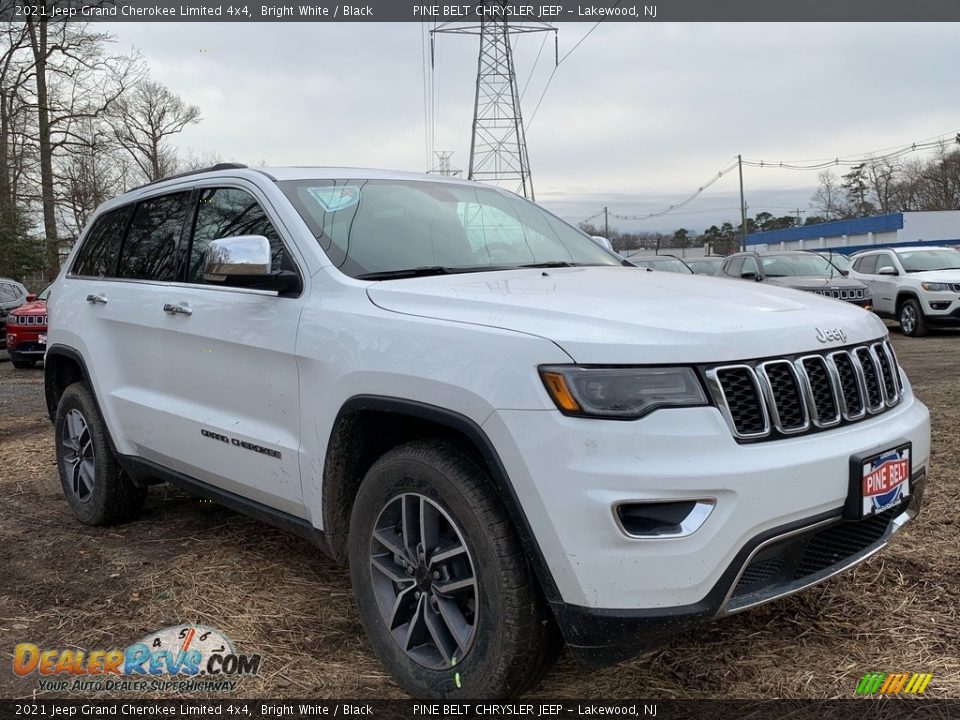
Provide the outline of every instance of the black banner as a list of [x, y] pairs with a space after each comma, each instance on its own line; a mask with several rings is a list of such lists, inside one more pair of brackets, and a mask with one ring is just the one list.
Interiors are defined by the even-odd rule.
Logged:
[[749, 701], [669, 700], [625, 700], [621, 701], [569, 700], [462, 701], [270, 700], [255, 699], [233, 700], [0, 700], [0, 720], [11, 718], [210, 718], [370, 718], [415, 720], [419, 719], [522, 718], [526, 720], [553, 720], [565, 718], [657, 718], [663, 720], [856, 720], [872, 719], [883, 720], [945, 720], [960, 717], [960, 700], [891, 697], [820, 701], [780, 700]]
[[873, 21], [882, 22], [928, 21], [937, 22], [960, 21], [960, 3], [956, 0], [850, 0], [667, 0], [640, 3], [629, 0], [594, 0], [590, 2], [527, 2], [523, 0], [454, 2], [394, 0], [359, 0], [355, 2], [328, 2], [324, 0], [248, 2], [243, 0], [17, 0], [0, 3], [0, 21], [23, 21], [30, 17], [51, 21], [140, 22], [476, 22], [485, 19], [503, 19], [512, 23], [535, 22], [662, 22], [666, 21], [767, 22]]

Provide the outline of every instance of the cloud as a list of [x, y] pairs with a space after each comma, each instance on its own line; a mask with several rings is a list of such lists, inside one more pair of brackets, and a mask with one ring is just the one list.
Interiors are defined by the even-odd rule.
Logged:
[[[526, 118], [541, 101], [527, 134], [535, 187], [540, 199], [583, 208], [619, 194], [626, 214], [645, 214], [658, 199], [674, 202], [706, 181], [736, 154], [767, 160], [824, 158], [895, 146], [960, 129], [960, 96], [953, 91], [960, 54], [955, 24], [706, 24], [608, 23], [600, 26], [557, 68], [546, 94], [542, 94], [553, 67], [552, 39], [526, 35], [516, 42], [516, 64]], [[432, 76], [435, 101], [435, 148], [454, 151], [453, 166], [467, 168], [478, 39], [466, 36], [437, 37], [435, 71], [424, 76], [423, 30], [418, 24], [272, 23], [120, 23], [109, 26], [121, 46], [138, 46], [157, 78], [202, 109], [204, 121], [181, 135], [179, 143], [198, 154], [213, 151], [229, 159], [286, 164], [345, 165], [425, 170], [424, 88]], [[794, 205], [804, 209], [816, 183], [816, 174], [749, 168], [745, 178], [749, 206]], [[726, 177], [688, 209], [687, 226], [738, 218], [738, 212], [715, 219], [702, 211], [727, 206], [736, 190], [736, 174]], [[561, 57], [591, 29], [589, 24], [561, 23]], [[683, 216], [660, 218], [650, 229], [675, 228]]]

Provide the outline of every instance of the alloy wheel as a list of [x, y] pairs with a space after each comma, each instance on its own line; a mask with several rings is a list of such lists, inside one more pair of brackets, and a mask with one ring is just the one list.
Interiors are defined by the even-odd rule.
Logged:
[[393, 498], [384, 505], [376, 521], [370, 544], [370, 568], [374, 592], [382, 619], [391, 635], [406, 655], [422, 666], [437, 670], [451, 667], [463, 659], [474, 643], [479, 609], [478, 584], [472, 557], [455, 522], [440, 506], [430, 499], [417, 493], [406, 493]]
[[900, 321], [901, 329], [905, 334], [910, 335], [915, 331], [917, 322], [916, 314], [911, 304], [906, 304], [901, 308]]
[[63, 450], [63, 460], [72, 493], [81, 502], [88, 502], [92, 496], [95, 482], [95, 453], [92, 438], [86, 421], [80, 410], [72, 409], [65, 415], [61, 438]]

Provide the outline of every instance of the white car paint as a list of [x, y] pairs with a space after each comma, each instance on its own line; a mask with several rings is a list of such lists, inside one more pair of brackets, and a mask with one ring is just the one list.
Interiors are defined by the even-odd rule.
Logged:
[[[323, 467], [334, 422], [343, 403], [360, 393], [406, 399], [456, 412], [483, 428], [501, 459], [564, 602], [592, 608], [649, 609], [700, 601], [744, 544], [760, 532], [843, 506], [851, 455], [906, 439], [912, 441], [914, 470], [926, 469], [929, 459], [929, 415], [906, 383], [899, 406], [868, 420], [811, 435], [754, 444], [737, 444], [717, 407], [668, 408], [631, 422], [566, 417], [557, 410], [538, 374], [539, 365], [578, 363], [618, 365], [718, 363], [821, 351], [885, 338], [884, 323], [857, 307], [797, 291], [625, 267], [532, 269], [373, 282], [352, 279], [336, 269], [272, 179], [398, 177], [436, 181], [435, 177], [339, 169], [289, 168], [266, 171], [228, 170], [148, 186], [104, 207], [177, 188], [231, 185], [254, 192], [284, 236], [303, 274], [304, 290], [299, 298], [277, 297], [270, 293], [186, 284], [87, 279], [70, 276], [68, 260], [51, 295], [49, 343], [75, 349], [84, 357], [118, 452], [141, 457], [323, 527]], [[717, 506], [699, 531], [684, 539], [635, 540], [618, 531], [611, 509], [619, 500], [672, 499], [692, 496], [714, 498]], [[223, 447], [199, 434], [202, 428], [278, 449], [283, 461]], [[845, 341], [819, 342], [816, 328], [841, 328]], [[190, 316], [170, 316], [161, 310], [167, 302], [190, 305]], [[109, 298], [106, 304], [87, 303], [90, 293]]]

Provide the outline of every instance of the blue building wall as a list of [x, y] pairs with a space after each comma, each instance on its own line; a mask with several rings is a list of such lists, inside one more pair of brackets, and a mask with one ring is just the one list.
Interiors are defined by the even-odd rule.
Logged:
[[[898, 212], [885, 215], [851, 219], [748, 234], [746, 238], [747, 246], [823, 238], [836, 238], [846, 235], [863, 235], [867, 233], [894, 232], [904, 228], [903, 213]], [[843, 248], [848, 252], [853, 248]]]

